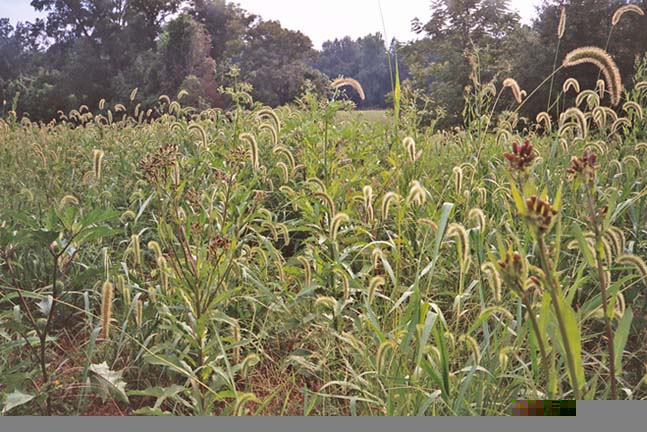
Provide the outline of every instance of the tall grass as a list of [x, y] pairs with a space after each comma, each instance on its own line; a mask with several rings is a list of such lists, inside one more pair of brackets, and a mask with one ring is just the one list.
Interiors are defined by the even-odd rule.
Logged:
[[[369, 122], [338, 114], [352, 104], [307, 89], [293, 105], [272, 109], [255, 102], [242, 82], [226, 90], [234, 102], [232, 110], [199, 112], [163, 95], [155, 106], [109, 119], [80, 108], [45, 126], [11, 116], [0, 120], [0, 169], [11, 174], [0, 177], [0, 324], [5, 342], [0, 348], [1, 392], [23, 401], [6, 412], [56, 414], [92, 412], [94, 400], [110, 401], [128, 413], [152, 415], [341, 414], [364, 415], [505, 415], [515, 399], [644, 399], [644, 288], [647, 283], [646, 246], [647, 191], [639, 175], [647, 161], [642, 114], [647, 102], [639, 90], [620, 93], [622, 83], [607, 52], [586, 48], [567, 54], [563, 67], [586, 62], [601, 67], [613, 103], [622, 103], [624, 118], [607, 106], [596, 91], [586, 90], [553, 121], [546, 111], [523, 133], [516, 112], [494, 117], [502, 88], [511, 88], [520, 108], [527, 99], [514, 80], [476, 85], [467, 99], [466, 130], [438, 131], [419, 127], [420, 95], [401, 87], [398, 122]], [[106, 111], [120, 114], [126, 108], [104, 105]], [[578, 86], [571, 80], [564, 93]]]

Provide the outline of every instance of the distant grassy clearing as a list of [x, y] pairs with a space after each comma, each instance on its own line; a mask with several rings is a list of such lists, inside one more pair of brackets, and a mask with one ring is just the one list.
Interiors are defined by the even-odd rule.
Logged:
[[339, 112], [337, 116], [341, 120], [354, 120], [367, 122], [374, 123], [387, 123], [391, 121], [387, 110], [358, 110], [349, 112], [347, 111]]

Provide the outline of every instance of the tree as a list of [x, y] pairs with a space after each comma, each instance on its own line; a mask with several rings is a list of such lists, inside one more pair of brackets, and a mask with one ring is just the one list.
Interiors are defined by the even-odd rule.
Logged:
[[[212, 42], [211, 57], [215, 59], [219, 64], [222, 64], [242, 50], [245, 36], [251, 27], [260, 17], [249, 13], [242, 9], [239, 5], [223, 0], [192, 0], [192, 6], [189, 12], [194, 19], [199, 23], [203, 25], [210, 35]], [[228, 68], [223, 70], [227, 72]]]
[[166, 93], [174, 94], [181, 88], [187, 77], [192, 77], [186, 84], [190, 83], [190, 88], [194, 93], [199, 87], [202, 93], [193, 97], [203, 96], [215, 103], [218, 99], [216, 80], [216, 62], [210, 55], [212, 46], [210, 36], [205, 27], [196, 21], [188, 14], [184, 14], [168, 23], [160, 41], [160, 49], [164, 70], [164, 89]]
[[349, 37], [325, 42], [314, 66], [331, 79], [341, 76], [355, 78], [361, 83], [366, 95], [366, 100], [362, 102], [355, 93], [349, 94], [359, 107], [385, 108], [385, 96], [391, 91], [390, 82], [390, 73], [388, 63], [388, 54], [381, 35], [377, 33], [353, 40]]
[[354, 77], [361, 83], [366, 94], [366, 99], [362, 106], [371, 107], [378, 107], [382, 108], [386, 107], [385, 98], [387, 94], [391, 91], [391, 79], [388, 61], [388, 55], [382, 35], [378, 33], [372, 35], [368, 35], [357, 40], [360, 47], [359, 66], [359, 70]]
[[355, 78], [358, 71], [359, 66], [358, 62], [360, 57], [360, 43], [347, 36], [341, 39], [336, 39], [332, 41], [327, 41], [323, 43], [322, 48], [314, 65], [316, 68], [329, 77], [333, 79], [340, 75], [346, 77]]
[[405, 62], [410, 68], [410, 72], [414, 86], [428, 90], [431, 96], [447, 109], [450, 118], [457, 119], [463, 108], [463, 90], [470, 82], [471, 65], [465, 52], [477, 50], [480, 52], [479, 63], [482, 81], [489, 80], [502, 70], [499, 61], [508, 55], [504, 52], [506, 38], [518, 28], [519, 15], [510, 10], [508, 0], [431, 0], [432, 15], [425, 25], [418, 20], [414, 20], [414, 27], [427, 37], [410, 45], [403, 50]]
[[6, 82], [18, 76], [23, 66], [21, 60], [24, 55], [24, 43], [9, 22], [8, 18], [0, 18], [0, 86], [3, 87]]
[[301, 32], [283, 29], [278, 21], [260, 21], [249, 29], [245, 37], [245, 44], [240, 53], [239, 60], [234, 60], [240, 67], [242, 74], [242, 79], [252, 84], [254, 89], [253, 96], [264, 103], [275, 106], [283, 104], [294, 99], [307, 80], [318, 80], [318, 72], [309, 66], [313, 61], [315, 53], [313, 49], [311, 40]]
[[[595, 46], [606, 49], [616, 62], [626, 85], [629, 77], [633, 75], [636, 57], [647, 51], [647, 35], [643, 30], [647, 25], [647, 17], [636, 14], [626, 14], [612, 30], [612, 16], [618, 8], [628, 3], [622, 0], [545, 0], [539, 10], [539, 14], [532, 27], [537, 34], [540, 45], [551, 48], [543, 53], [543, 58], [537, 58], [539, 68], [546, 75], [550, 74], [557, 42], [556, 33], [563, 5], [566, 9], [567, 23], [566, 30], [562, 39], [558, 62], [571, 50], [584, 46]], [[578, 80], [582, 89], [595, 89], [598, 74], [588, 66], [580, 66], [561, 71], [555, 78], [556, 88], [570, 76]], [[546, 109], [549, 89], [546, 85], [538, 93], [529, 109], [531, 114]], [[647, 1], [637, 3], [647, 12]]]
[[58, 42], [65, 39], [76, 39], [84, 37], [97, 43], [106, 42], [106, 38], [112, 36], [128, 24], [139, 23], [139, 40], [147, 42], [150, 47], [158, 34], [162, 23], [167, 16], [177, 11], [182, 2], [182, 0], [32, 0], [31, 4], [36, 10], [49, 12], [44, 30], [48, 36]]
[[[141, 87], [140, 95], [145, 96], [149, 102], [155, 100], [161, 89], [158, 65], [157, 42], [163, 23], [169, 15], [178, 11], [182, 0], [31, 0], [34, 9], [47, 13], [47, 18], [21, 27], [21, 40], [31, 62], [27, 68], [23, 68], [21, 79], [12, 85], [2, 85], [6, 90], [22, 88], [31, 95], [44, 94], [41, 90], [31, 88], [39, 83], [45, 85], [49, 96], [55, 95], [55, 102], [45, 107], [36, 103], [32, 105], [26, 97], [21, 97], [21, 108], [29, 111], [32, 116], [36, 111], [50, 118], [59, 109], [68, 110], [84, 104], [95, 108], [101, 98], [116, 102], [124, 101], [134, 87]], [[49, 109], [49, 114], [43, 114], [43, 109]]]

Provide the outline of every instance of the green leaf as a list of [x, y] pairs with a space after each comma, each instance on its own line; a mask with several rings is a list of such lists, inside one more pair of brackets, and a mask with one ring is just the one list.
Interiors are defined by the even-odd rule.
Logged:
[[622, 366], [622, 355], [626, 345], [631, 327], [631, 324], [633, 320], [633, 314], [631, 308], [626, 308], [617, 328], [614, 340], [614, 360], [616, 377], [621, 374]]
[[85, 227], [91, 225], [109, 221], [116, 219], [122, 214], [120, 212], [113, 210], [101, 208], [97, 208], [81, 219], [81, 224]]
[[417, 359], [416, 364], [420, 365], [421, 360], [432, 330], [438, 316], [439, 315], [431, 311], [428, 311], [426, 316], [424, 325], [419, 343]]
[[380, 328], [377, 318], [374, 313], [367, 301], [365, 305], [366, 307], [368, 321], [371, 325], [371, 326], [376, 333], [380, 340], [380, 342], [385, 342], [386, 338]]
[[174, 397], [185, 389], [183, 386], [176, 385], [172, 385], [169, 387], [164, 388], [159, 386], [150, 388], [143, 390], [137, 390], [129, 391], [127, 395], [134, 396], [148, 396], [155, 397], [156, 401], [152, 408], [142, 408], [145, 409], [149, 409], [153, 411], [159, 410], [161, 406], [166, 399]]
[[92, 364], [90, 367], [91, 377], [98, 386], [98, 390], [104, 402], [110, 397], [113, 397], [118, 400], [123, 402], [128, 403], [128, 397], [125, 390], [126, 383], [122, 379], [123, 371], [111, 371], [106, 362], [99, 364]]
[[553, 206], [557, 211], [561, 211], [562, 209], [563, 186], [563, 183], [560, 183], [560, 186], [558, 190], [554, 199]]
[[526, 206], [522, 196], [520, 192], [513, 181], [511, 183], [510, 181], [511, 194], [515, 203], [518, 213], [522, 215], [525, 214], [526, 210]]
[[449, 398], [451, 397], [450, 390], [450, 378], [449, 361], [447, 347], [443, 329], [441, 325], [436, 325], [433, 329], [433, 333], [436, 344], [440, 354], [442, 386], [443, 393]]
[[435, 400], [440, 396], [441, 396], [442, 392], [441, 390], [437, 390], [431, 394], [427, 394], [427, 399], [422, 403], [418, 411], [417, 416], [424, 416], [427, 414], [425, 414], [428, 409]]
[[25, 404], [32, 400], [34, 397], [33, 395], [25, 394], [18, 390], [11, 393], [6, 395], [5, 403], [1, 413], [4, 415], [9, 411], [14, 408]]
[[442, 208], [441, 212], [441, 216], [438, 225], [438, 229], [435, 242], [433, 255], [431, 261], [422, 271], [419, 275], [419, 279], [421, 279], [429, 273], [433, 273], [432, 272], [438, 259], [440, 249], [443, 240], [445, 236], [446, 230], [451, 212], [454, 207], [454, 203], [445, 203]]
[[[562, 312], [566, 333], [574, 363], [577, 381], [581, 389], [585, 381], [585, 378], [581, 355], [581, 333], [577, 321], [575, 312], [561, 297], [553, 300], [559, 302], [561, 312]], [[574, 382], [570, 384], [574, 386]]]
[[[443, 390], [445, 386], [440, 376], [434, 369], [427, 359], [423, 358], [420, 365], [421, 367], [437, 386], [441, 387]], [[445, 391], [441, 390], [440, 397], [447, 403], [449, 402], [449, 398]]]
[[394, 101], [394, 117], [397, 130], [397, 128], [399, 121], [399, 117], [401, 105], [401, 89], [399, 69], [399, 64], [397, 56], [397, 52], [395, 55], [395, 78]]
[[472, 325], [467, 332], [468, 335], [472, 333], [478, 329], [484, 321], [485, 321], [494, 313], [500, 310], [500, 308], [498, 307], [490, 307], [483, 310], [483, 311]]
[[162, 366], [169, 368], [174, 371], [183, 375], [188, 378], [192, 378], [194, 377], [191, 369], [189, 365], [185, 362], [177, 358], [177, 356], [171, 354], [171, 355], [164, 356], [160, 354], [148, 354], [144, 356], [145, 362], [151, 365]]
[[169, 412], [160, 410], [161, 409], [156, 409], [148, 407], [144, 407], [136, 410], [131, 413], [135, 415], [146, 416], [173, 416], [173, 414]]
[[579, 226], [575, 225], [573, 227], [574, 233], [578, 242], [580, 246], [580, 250], [581, 250], [585, 258], [587, 264], [592, 268], [596, 268], [596, 261], [591, 251], [591, 249], [582, 232]]
[[31, 237], [36, 241], [44, 246], [49, 247], [51, 243], [55, 241], [59, 236], [59, 232], [54, 230], [39, 229], [41, 230], [35, 230], [31, 232]]
[[33, 216], [11, 210], [3, 210], [3, 214], [10, 217], [23, 224], [27, 227], [33, 229], [38, 229], [38, 222]]
[[444, 203], [441, 212], [441, 216], [438, 225], [438, 230], [434, 247], [434, 255], [437, 256], [439, 252], [446, 230], [451, 212], [455, 205], [452, 203]]
[[108, 227], [102, 226], [87, 229], [77, 236], [77, 242], [80, 244], [98, 239], [112, 236], [118, 233], [118, 230], [114, 230]]
[[154, 194], [151, 194], [145, 202], [141, 205], [137, 215], [136, 216], [134, 222], [136, 223], [140, 218], [143, 214], [145, 210], [150, 203], [154, 196]]
[[76, 218], [78, 211], [77, 207], [69, 206], [62, 209], [57, 210], [56, 213], [60, 221], [67, 230], [71, 231]]

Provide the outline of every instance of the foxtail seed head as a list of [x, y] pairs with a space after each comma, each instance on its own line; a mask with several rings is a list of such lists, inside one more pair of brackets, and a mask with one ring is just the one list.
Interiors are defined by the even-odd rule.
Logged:
[[342, 224], [347, 222], [350, 220], [349, 216], [344, 213], [338, 213], [332, 218], [330, 226], [330, 232], [332, 241], [335, 242], [337, 238], [338, 231]]
[[93, 152], [93, 165], [94, 175], [95, 179], [99, 180], [101, 178], [102, 168], [102, 163], [104, 156], [104, 151], [95, 149]]
[[274, 110], [268, 107], [262, 109], [257, 112], [257, 118], [261, 119], [270, 119], [273, 123], [274, 121], [275, 131], [277, 135], [277, 141], [278, 139], [278, 134], [281, 130], [281, 122], [278, 116]]
[[398, 345], [392, 340], [388, 339], [383, 342], [379, 345], [376, 355], [376, 367], [378, 374], [383, 371], [387, 362], [387, 355], [394, 352]]
[[480, 363], [481, 353], [477, 342], [472, 336], [468, 335], [461, 335], [458, 340], [460, 342], [464, 342], [469, 349], [471, 350], [474, 357], [474, 360], [477, 365]]
[[552, 130], [552, 121], [550, 115], [546, 112], [541, 112], [536, 116], [536, 121], [539, 125], [543, 124], [544, 129], [549, 132]]
[[345, 271], [338, 268], [334, 268], [336, 269], [333, 269], [333, 273], [338, 275], [340, 278], [342, 283], [343, 289], [343, 295], [345, 300], [348, 300], [350, 297], [350, 282], [347, 274]]
[[401, 198], [400, 195], [394, 192], [389, 192], [385, 194], [382, 200], [381, 209], [381, 213], [383, 221], [388, 217], [389, 209], [393, 203], [399, 204]]
[[492, 262], [487, 262], [482, 265], [481, 270], [486, 276], [486, 278], [492, 290], [495, 302], [500, 303], [501, 301], [501, 292], [502, 284], [501, 277], [498, 271]]
[[557, 31], [557, 35], [558, 39], [562, 39], [564, 35], [566, 27], [566, 17], [567, 19], [566, 13], [566, 9], [567, 8], [563, 7], [561, 9], [560, 18]]
[[629, 4], [618, 8], [612, 17], [612, 26], [615, 27], [620, 21], [623, 16], [627, 13], [634, 13], [644, 17], [644, 11], [638, 6], [634, 4]]
[[457, 223], [453, 223], [448, 226], [447, 231], [447, 237], [453, 237], [457, 239], [457, 245], [459, 252], [462, 266], [465, 266], [469, 259], [469, 253], [470, 249], [469, 242], [469, 237], [463, 225]]
[[526, 92], [522, 90], [516, 80], [512, 78], [508, 78], [503, 81], [503, 88], [510, 88], [517, 103], [521, 103]]
[[416, 143], [412, 137], [406, 137], [403, 141], [403, 145], [407, 152], [410, 162], [414, 163], [419, 160], [422, 155], [422, 151], [416, 151]]
[[566, 80], [563, 85], [563, 93], [568, 93], [568, 92], [572, 87], [575, 91], [575, 92], [579, 94], [581, 90], [580, 89], [580, 85], [578, 80], [574, 78], [571, 77]]
[[455, 185], [455, 190], [457, 195], [461, 193], [463, 188], [463, 179], [464, 175], [463, 170], [462, 168], [457, 166], [453, 168], [454, 179]]
[[71, 195], [65, 195], [60, 201], [59, 206], [64, 207], [68, 205], [78, 205], [79, 201], [75, 196]]
[[471, 220], [476, 220], [478, 223], [479, 228], [481, 232], [484, 232], [486, 228], [486, 218], [485, 214], [482, 209], [478, 208], [472, 208], [468, 214], [468, 219]]
[[242, 133], [239, 138], [243, 141], [247, 142], [249, 146], [250, 158], [254, 172], [257, 172], [259, 169], [259, 152], [257, 143], [255, 138], [252, 134], [248, 133]]
[[304, 256], [300, 256], [296, 258], [301, 264], [303, 266], [305, 281], [305, 287], [309, 287], [311, 283], [312, 275], [311, 267], [310, 263], [307, 258], [303, 257]]
[[105, 281], [102, 287], [101, 319], [102, 331], [102, 338], [108, 338], [109, 336], [110, 321], [112, 316], [112, 304], [114, 296], [114, 291], [112, 283], [108, 281]]
[[601, 100], [603, 98], [606, 91], [606, 84], [604, 80], [601, 79], [597, 81], [596, 85], [596, 89]]
[[141, 261], [141, 255], [140, 242], [139, 235], [134, 233], [131, 237], [131, 245], [133, 256], [133, 263], [136, 267], [140, 265]]
[[620, 72], [613, 58], [604, 50], [597, 47], [589, 46], [576, 49], [567, 54], [563, 63], [563, 67], [571, 67], [586, 63], [592, 63], [600, 69], [605, 77], [608, 89], [611, 96], [612, 105], [617, 105], [620, 101], [621, 97], [622, 81]]
[[358, 94], [361, 100], [365, 100], [365, 94], [363, 89], [360, 83], [356, 80], [352, 78], [345, 78], [341, 77], [334, 80], [331, 85], [334, 89], [338, 89], [342, 87], [349, 86], [353, 88]]
[[278, 133], [274, 126], [272, 124], [268, 123], [264, 123], [259, 126], [259, 130], [269, 132], [272, 139], [272, 145], [273, 147], [277, 146], [279, 141], [278, 137]]
[[647, 265], [643, 259], [635, 255], [629, 254], [625, 254], [620, 256], [616, 259], [617, 264], [629, 265], [633, 266], [638, 272], [643, 279], [647, 279]]
[[411, 182], [410, 191], [406, 201], [407, 205], [410, 206], [414, 204], [421, 206], [425, 204], [426, 200], [426, 193], [424, 189], [421, 185], [419, 181], [415, 180]]
[[368, 303], [371, 304], [373, 303], [376, 293], [379, 289], [379, 288], [384, 286], [386, 282], [384, 278], [381, 276], [377, 276], [373, 278], [372, 278], [369, 284], [367, 299]]
[[330, 215], [335, 215], [336, 213], [336, 207], [334, 202], [332, 198], [327, 192], [323, 191], [324, 192], [316, 192], [312, 195], [325, 203], [327, 205], [329, 212]]
[[368, 185], [363, 188], [363, 193], [364, 207], [367, 211], [368, 217], [369, 222], [372, 222], [374, 219], [373, 194], [372, 186]]

